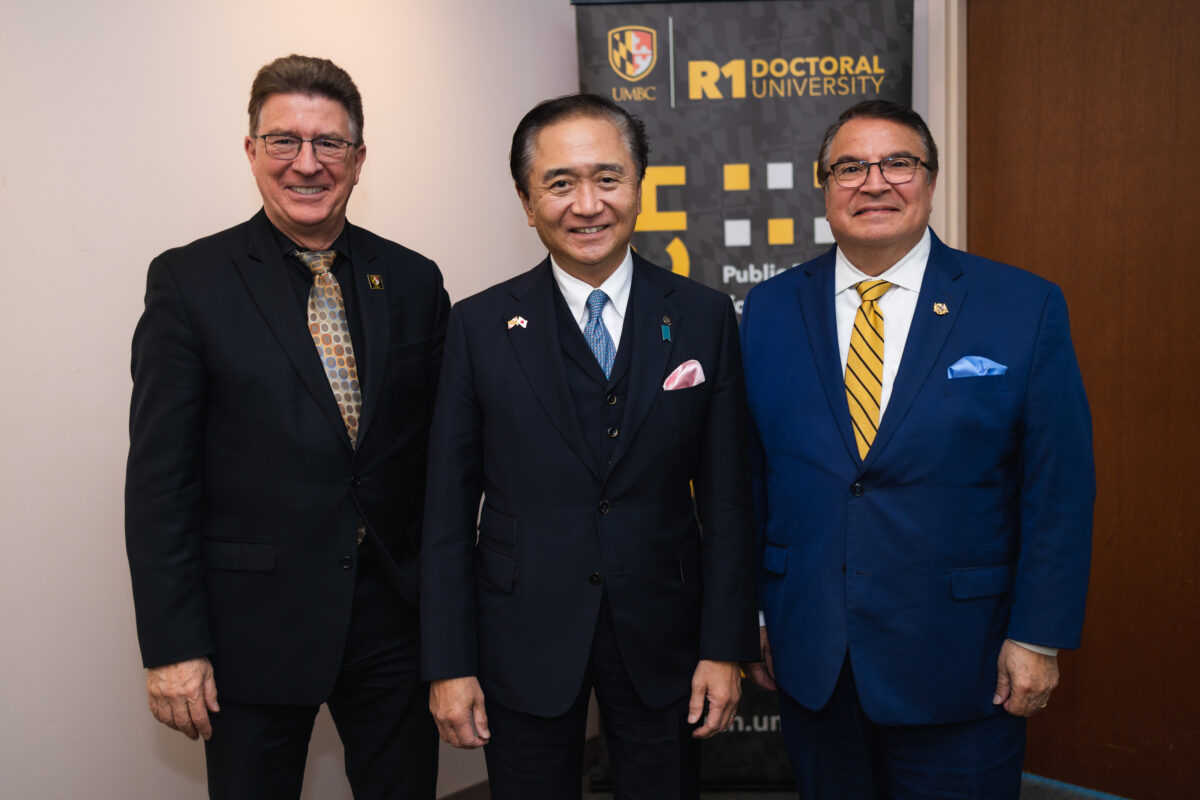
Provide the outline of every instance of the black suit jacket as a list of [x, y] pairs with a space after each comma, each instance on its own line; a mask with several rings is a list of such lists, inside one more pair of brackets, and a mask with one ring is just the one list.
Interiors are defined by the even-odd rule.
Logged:
[[[615, 451], [606, 469], [599, 468], [586, 440], [568, 384], [555, 306], [557, 290], [548, 259], [533, 270], [457, 304], [450, 314], [446, 356], [432, 436], [422, 567], [422, 656], [426, 679], [478, 675], [486, 696], [508, 708], [549, 717], [564, 713], [581, 687], [603, 591], [607, 593], [623, 658], [642, 701], [658, 708], [688, 695], [697, 659], [748, 660], [758, 655], [744, 387], [735, 316], [728, 297], [635, 257], [630, 302], [621, 339], [632, 345], [629, 386]], [[676, 367], [693, 358], [701, 363], [707, 380], [691, 388], [664, 392], [663, 382]], [[515, 316], [527, 324], [507, 325]]]
[[[353, 449], [309, 333], [283, 258], [264, 212], [248, 222], [158, 256], [149, 268], [145, 309], [133, 339], [133, 386], [126, 488], [127, 546], [143, 662], [149, 667], [210, 655], [222, 698], [246, 702], [321, 703], [335, 681], [349, 622], [355, 577], [357, 519], [365, 520], [370, 546], [394, 586], [417, 602], [415, 559], [419, 545], [428, 432], [449, 304], [437, 266], [417, 253], [346, 223], [353, 268], [339, 280], [355, 280], [364, 378], [358, 450]], [[383, 288], [372, 289], [367, 276], [377, 276]]]

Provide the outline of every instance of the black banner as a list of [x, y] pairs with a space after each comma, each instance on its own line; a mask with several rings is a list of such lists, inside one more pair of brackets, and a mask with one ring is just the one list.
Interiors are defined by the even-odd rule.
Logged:
[[576, 4], [581, 89], [611, 98], [645, 121], [652, 149], [634, 245], [644, 257], [730, 294], [737, 308], [751, 286], [787, 267], [817, 255], [831, 243], [814, 167], [822, 133], [841, 111], [860, 100], [879, 98], [911, 103], [913, 1], [846, 0]]

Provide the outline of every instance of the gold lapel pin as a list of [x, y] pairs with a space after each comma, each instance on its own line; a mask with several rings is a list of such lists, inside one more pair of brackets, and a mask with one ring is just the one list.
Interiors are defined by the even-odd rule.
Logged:
[[949, 313], [948, 308], [946, 304], [941, 302], [935, 302], [933, 305], [933, 309], [934, 313], [940, 316], [946, 315]]
[[370, 289], [375, 290], [382, 290], [384, 287], [381, 276], [377, 274], [368, 274], [367, 277]]

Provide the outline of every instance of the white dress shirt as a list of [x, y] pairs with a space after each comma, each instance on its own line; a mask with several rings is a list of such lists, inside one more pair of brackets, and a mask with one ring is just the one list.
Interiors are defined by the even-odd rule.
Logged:
[[931, 247], [931, 236], [928, 227], [918, 244], [895, 264], [880, 275], [872, 277], [863, 273], [850, 262], [841, 249], [837, 248], [834, 281], [836, 325], [843, 375], [846, 367], [854, 321], [862, 300], [854, 285], [865, 280], [884, 279], [894, 285], [876, 302], [884, 321], [884, 346], [880, 411], [880, 423], [885, 412], [899, 367], [919, 294]]
[[551, 255], [551, 264], [554, 278], [572, 314], [582, 331], [586, 328], [589, 316], [586, 299], [595, 288], [603, 290], [609, 299], [602, 312], [602, 319], [613, 341], [614, 351], [619, 348], [624, 319], [631, 287], [633, 265], [631, 251], [627, 248], [625, 258], [613, 273], [598, 288], [570, 275], [560, 267]]

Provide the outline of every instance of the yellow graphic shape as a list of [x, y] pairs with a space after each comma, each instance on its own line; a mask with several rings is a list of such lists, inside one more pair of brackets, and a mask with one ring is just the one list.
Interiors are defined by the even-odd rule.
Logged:
[[685, 211], [660, 211], [658, 207], [657, 188], [661, 186], [686, 185], [686, 166], [652, 166], [647, 168], [642, 187], [642, 209], [635, 227], [635, 231], [687, 231], [687, 215]]
[[724, 191], [745, 191], [750, 189], [750, 173], [749, 164], [724, 164]]
[[671, 242], [667, 245], [666, 250], [671, 259], [671, 268], [673, 273], [686, 277], [690, 277], [690, 257], [686, 247], [679, 237], [674, 237]]
[[794, 228], [794, 220], [791, 218], [773, 218], [768, 220], [768, 245], [791, 245], [795, 243]]

